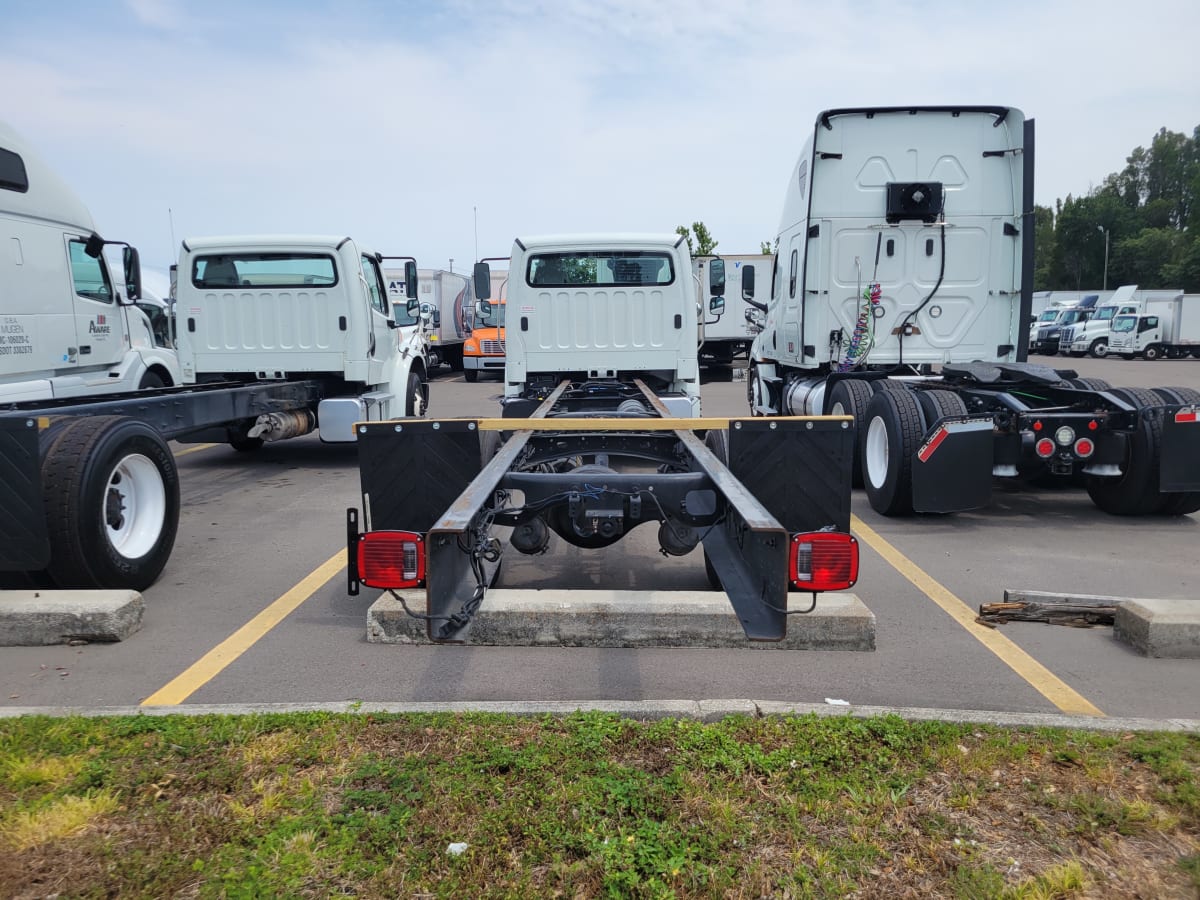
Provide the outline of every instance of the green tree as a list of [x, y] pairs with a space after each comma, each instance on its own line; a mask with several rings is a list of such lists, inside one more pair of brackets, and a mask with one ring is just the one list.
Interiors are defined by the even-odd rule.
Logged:
[[760, 253], [764, 255], [771, 255], [773, 252], [772, 246], [772, 242], [768, 241], [760, 242]]
[[697, 221], [692, 224], [690, 231], [687, 226], [681, 225], [676, 228], [675, 232], [684, 237], [689, 249], [689, 253], [694, 256], [712, 256], [718, 244], [702, 221]]

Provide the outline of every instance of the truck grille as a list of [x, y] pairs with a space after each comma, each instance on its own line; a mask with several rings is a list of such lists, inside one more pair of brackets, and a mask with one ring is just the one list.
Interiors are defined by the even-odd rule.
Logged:
[[505, 351], [505, 345], [504, 341], [498, 341], [484, 340], [480, 342], [481, 353], [485, 355], [504, 355]]

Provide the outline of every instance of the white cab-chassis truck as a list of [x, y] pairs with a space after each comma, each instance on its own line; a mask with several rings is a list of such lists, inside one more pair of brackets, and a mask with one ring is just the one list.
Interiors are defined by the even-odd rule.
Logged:
[[[656, 524], [661, 553], [684, 556], [700, 545], [713, 589], [724, 589], [749, 640], [779, 640], [785, 636], [790, 591], [845, 590], [857, 575], [857, 547], [849, 532], [851, 422], [847, 417], [700, 419], [698, 348], [698, 287], [684, 241], [675, 235], [602, 234], [520, 238], [513, 245], [508, 276], [507, 350], [501, 415], [497, 418], [364, 423], [357, 428], [363, 507], [347, 510], [349, 593], [364, 586], [393, 592], [411, 614], [424, 619], [433, 642], [464, 642], [506, 551], [540, 555], [554, 537], [599, 553], [642, 524]], [[490, 270], [486, 262], [475, 265], [475, 295], [490, 297]], [[723, 264], [709, 267], [713, 295], [723, 293]], [[424, 610], [410, 608], [409, 600], [424, 592]]]
[[[1099, 380], [1026, 362], [1032, 291], [1034, 128], [1018, 109], [1003, 106], [915, 107], [832, 109], [820, 114], [789, 180], [768, 296], [758, 302], [767, 320], [752, 348], [747, 384], [752, 414], [759, 416], [847, 413], [857, 424], [856, 482], [864, 486], [873, 509], [885, 515], [966, 510], [989, 504], [993, 477], [1051, 477], [1084, 484], [1095, 505], [1115, 515], [1184, 514], [1200, 509], [1200, 392], [1187, 388], [1119, 389]], [[742, 291], [754, 297], [753, 270]]]
[[[127, 395], [0, 404], [0, 587], [40, 586], [144, 589], [156, 580], [172, 552], [179, 518], [179, 476], [168, 440], [229, 442], [236, 450], [255, 450], [263, 443], [317, 431], [326, 442], [354, 441], [356, 421], [423, 415], [427, 393], [423, 335], [416, 314], [416, 262], [408, 259], [407, 328], [397, 322], [389, 302], [380, 257], [346, 238], [257, 236], [185, 240], [177, 269], [176, 322], [184, 385]], [[136, 254], [130, 256], [127, 279], [136, 291], [141, 281]]]

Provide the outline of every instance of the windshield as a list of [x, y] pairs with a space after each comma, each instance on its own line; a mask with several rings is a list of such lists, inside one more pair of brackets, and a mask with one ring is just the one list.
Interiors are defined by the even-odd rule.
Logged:
[[1065, 325], [1087, 320], [1089, 310], [1071, 310], [1064, 313], [1059, 323]]
[[1053, 310], [1046, 310], [1042, 312], [1038, 320], [1038, 321], [1043, 323], [1055, 321], [1060, 311], [1054, 308]]
[[496, 303], [492, 302], [487, 308], [486, 314], [481, 314], [480, 310], [476, 309], [473, 326], [475, 328], [505, 327], [505, 313], [506, 305], [502, 303]]
[[1113, 320], [1112, 329], [1113, 333], [1133, 332], [1137, 320], [1135, 316], [1124, 315], [1118, 316]]
[[1116, 313], [1117, 307], [1100, 307], [1093, 318], [1099, 321], [1108, 321], [1112, 319]]

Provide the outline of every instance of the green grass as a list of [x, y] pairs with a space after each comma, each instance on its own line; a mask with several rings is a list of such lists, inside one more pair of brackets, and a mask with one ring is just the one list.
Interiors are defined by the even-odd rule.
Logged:
[[124, 896], [383, 896], [837, 897], [846, 895], [1045, 898], [1194, 895], [1200, 888], [1200, 737], [1175, 734], [1105, 734], [839, 717], [734, 717], [709, 725], [686, 719], [644, 722], [582, 712], [570, 716], [296, 714], [220, 717], [20, 718], [0, 721], [0, 895]]

